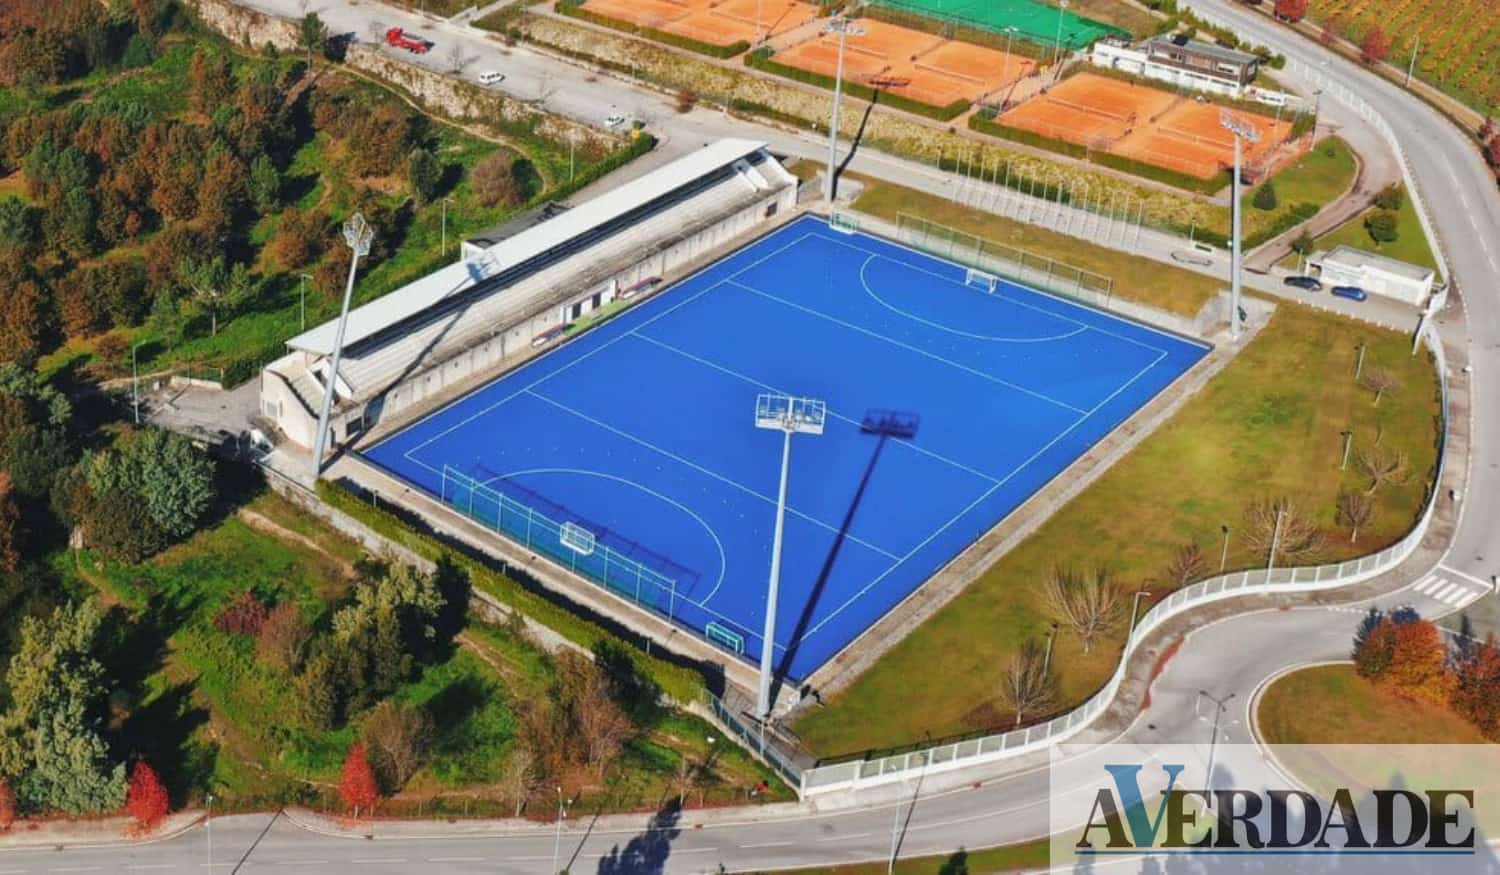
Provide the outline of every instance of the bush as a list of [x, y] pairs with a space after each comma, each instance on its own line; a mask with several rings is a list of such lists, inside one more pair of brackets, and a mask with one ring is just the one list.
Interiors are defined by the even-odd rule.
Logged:
[[1256, 191], [1252, 199], [1252, 205], [1256, 208], [1263, 211], [1270, 211], [1276, 209], [1279, 203], [1273, 181], [1268, 179]]
[[265, 625], [270, 615], [270, 609], [257, 598], [253, 592], [245, 591], [215, 616], [214, 621], [215, 627], [226, 634], [253, 636], [257, 636]]
[[1399, 220], [1397, 215], [1394, 211], [1386, 209], [1376, 209], [1367, 216], [1364, 222], [1365, 227], [1371, 239], [1377, 243], [1385, 243], [1394, 242], [1399, 236], [1398, 224]]
[[1307, 255], [1312, 252], [1316, 244], [1315, 239], [1305, 228], [1292, 242], [1291, 247], [1293, 251], [1300, 255]]
[[1381, 209], [1394, 211], [1400, 209], [1404, 202], [1404, 191], [1400, 184], [1393, 184], [1381, 190], [1374, 198], [1374, 204]]

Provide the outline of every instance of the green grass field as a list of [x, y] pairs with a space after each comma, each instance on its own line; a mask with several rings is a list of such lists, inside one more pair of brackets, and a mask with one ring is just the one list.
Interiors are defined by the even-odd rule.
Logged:
[[[1342, 137], [1332, 136], [1321, 140], [1298, 160], [1274, 175], [1274, 185], [1281, 204], [1292, 204], [1302, 202], [1323, 206], [1332, 202], [1344, 194], [1353, 184], [1357, 170], [1357, 158]], [[1256, 211], [1250, 204], [1254, 189], [1245, 192], [1243, 200], [1246, 216]]]
[[1438, 267], [1411, 198], [1403, 197], [1402, 206], [1398, 211], [1397, 240], [1389, 243], [1379, 243], [1370, 237], [1364, 223], [1370, 211], [1365, 212], [1331, 232], [1318, 238], [1315, 245], [1319, 249], [1331, 249], [1338, 245], [1348, 245], [1436, 270]]
[[1264, 742], [1274, 744], [1488, 744], [1478, 729], [1447, 708], [1398, 696], [1356, 675], [1353, 665], [1314, 666], [1283, 676], [1263, 691], [1255, 717]]
[[[1002, 670], [1025, 640], [1042, 640], [1052, 620], [1041, 595], [1044, 580], [1061, 563], [1078, 570], [1106, 567], [1126, 590], [1150, 589], [1154, 601], [1171, 592], [1163, 580], [1176, 549], [1191, 542], [1217, 561], [1221, 525], [1231, 526], [1229, 569], [1261, 565], [1265, 557], [1248, 552], [1234, 536], [1251, 500], [1287, 496], [1314, 516], [1328, 537], [1317, 559], [1330, 560], [1371, 553], [1403, 536], [1417, 516], [1435, 460], [1439, 404], [1435, 374], [1426, 356], [1411, 357], [1407, 337], [1284, 302], [1266, 329], [1172, 419], [987, 571], [956, 599], [899, 643], [851, 686], [800, 720], [794, 728], [815, 753], [827, 757], [1008, 724], [1013, 719], [996, 694]], [[1338, 468], [1344, 429], [1353, 429], [1356, 448], [1376, 441], [1409, 454], [1411, 475], [1406, 482], [1377, 492], [1375, 517], [1354, 543], [1335, 524], [1335, 502], [1340, 490], [1367, 486], [1354, 463], [1342, 474]], [[1060, 634], [1053, 663], [1059, 671], [1064, 709], [1078, 704], [1102, 685], [1118, 661], [1125, 630], [1120, 623], [1088, 653], [1071, 633]], [[1397, 374], [1404, 388], [1380, 403], [1353, 379], [1357, 349], [1368, 343], [1366, 367], [1383, 366]], [[942, 684], [928, 681], [941, 666]]]

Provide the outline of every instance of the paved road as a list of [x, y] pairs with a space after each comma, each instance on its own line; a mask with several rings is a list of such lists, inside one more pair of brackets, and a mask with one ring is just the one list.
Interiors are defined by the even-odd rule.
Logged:
[[[710, 814], [690, 813], [680, 822], [651, 824], [637, 816], [568, 820], [559, 847], [572, 872], [709, 871], [722, 863], [733, 871], [880, 859], [890, 854], [894, 825], [902, 831], [902, 856], [952, 852], [955, 848], [1002, 844], [1039, 835], [1046, 829], [1046, 774], [1034, 771], [995, 778], [979, 787], [921, 796], [913, 805], [908, 786], [895, 804], [889, 788], [855, 800], [859, 807], [838, 811], [748, 809]], [[1372, 76], [1334, 59], [1326, 73], [1383, 108], [1405, 144], [1448, 250], [1451, 273], [1465, 296], [1476, 381], [1474, 436], [1476, 458], [1456, 542], [1445, 564], [1377, 602], [1383, 605], [1411, 604], [1431, 616], [1487, 598], [1482, 587], [1500, 561], [1500, 546], [1491, 527], [1500, 499], [1496, 465], [1486, 448], [1500, 413], [1482, 394], [1500, 372], [1500, 301], [1495, 300], [1500, 240], [1500, 199], [1487, 172], [1461, 136], [1426, 107]], [[1220, 621], [1193, 633], [1153, 686], [1152, 702], [1122, 737], [1127, 742], [1206, 740], [1207, 728], [1193, 712], [1198, 689], [1236, 699], [1223, 730], [1228, 741], [1249, 742], [1249, 704], [1259, 683], [1284, 667], [1343, 656], [1363, 605], [1258, 613]], [[322, 835], [264, 815], [222, 819], [214, 829], [213, 866], [228, 871], [407, 872], [549, 872], [554, 839], [547, 827], [497, 827], [490, 835], [470, 835], [481, 826], [417, 825], [405, 832], [461, 833], [446, 838], [394, 834], [370, 841]], [[169, 841], [135, 848], [0, 852], [0, 875], [39, 872], [204, 870], [208, 833], [198, 830]], [[1319, 65], [1324, 52], [1220, 0], [1191, 0], [1193, 6], [1234, 21], [1256, 42]], [[758, 135], [797, 155], [810, 149], [801, 139], [696, 113], [667, 125], [670, 149], [729, 130]], [[598, 87], [571, 80], [564, 65], [516, 50], [527, 61], [507, 68], [541, 71], [560, 83], [550, 105], [584, 116], [598, 112]], [[925, 169], [874, 154], [857, 157], [857, 170], [942, 190], [954, 182]], [[363, 4], [319, 9], [336, 26], [367, 33], [358, 16], [402, 24], [402, 12]], [[1118, 246], [1149, 248], [1157, 243], [1146, 235]]]

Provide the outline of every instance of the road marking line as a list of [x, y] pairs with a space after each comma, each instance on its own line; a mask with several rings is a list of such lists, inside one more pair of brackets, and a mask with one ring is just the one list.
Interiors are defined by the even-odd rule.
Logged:
[[1440, 586], [1445, 582], [1442, 578], [1432, 575], [1418, 583], [1415, 587], [1416, 591], [1424, 595], [1428, 593], [1430, 589], [1436, 586]]
[[394, 864], [407, 862], [407, 858], [357, 858], [350, 861], [355, 864]]
[[1429, 594], [1432, 598], [1439, 601], [1446, 601], [1447, 597], [1454, 592], [1464, 589], [1459, 584], [1453, 583], [1449, 583], [1441, 590]]
[[439, 858], [428, 858], [427, 862], [439, 863], [484, 862], [486, 857], [441, 857]]
[[1457, 602], [1469, 596], [1473, 591], [1465, 587], [1461, 587], [1442, 600], [1451, 605], [1456, 605]]
[[790, 841], [784, 841], [780, 842], [773, 842], [750, 844], [744, 844], [737, 846], [742, 849], [752, 849], [790, 846], [797, 843]]
[[326, 865], [329, 861], [321, 859], [316, 860], [301, 860], [279, 861], [275, 865], [290, 866], [317, 865]]
[[1470, 574], [1458, 570], [1445, 565], [1438, 565], [1440, 569], [1483, 587], [1485, 591], [1489, 591], [1493, 588], [1491, 582], [1482, 579]]
[[1453, 606], [1456, 609], [1460, 609], [1479, 599], [1484, 594], [1469, 591], [1467, 595], [1459, 601]]
[[823, 843], [837, 841], [844, 841], [867, 837], [871, 834], [869, 833], [858, 833], [845, 835], [841, 834], [837, 835], [832, 835], [812, 840], [818, 843]]
[[61, 873], [98, 871], [103, 868], [99, 866], [90, 866], [86, 867], [72, 867], [50, 868], [46, 871]]
[[133, 864], [123, 867], [127, 870], [141, 870], [164, 869], [172, 869], [176, 868], [176, 864]]

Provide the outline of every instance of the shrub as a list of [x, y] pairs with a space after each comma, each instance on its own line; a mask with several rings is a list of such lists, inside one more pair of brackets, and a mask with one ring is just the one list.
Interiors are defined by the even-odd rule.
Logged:
[[134, 819], [136, 830], [148, 831], [156, 826], [170, 811], [170, 801], [166, 790], [154, 769], [145, 760], [138, 761], [132, 770], [127, 790], [125, 807], [128, 814]]
[[1263, 211], [1275, 210], [1279, 203], [1273, 181], [1267, 179], [1256, 191], [1252, 199], [1252, 205], [1256, 208]]
[[1381, 62], [1387, 57], [1390, 47], [1389, 39], [1380, 27], [1374, 27], [1366, 34], [1360, 45], [1361, 57], [1364, 62], [1371, 65]]
[[266, 664], [283, 672], [294, 671], [300, 664], [308, 643], [312, 635], [312, 629], [302, 617], [299, 609], [293, 602], [282, 602], [271, 610], [260, 627], [256, 640], [256, 651], [259, 658]]
[[694, 91], [685, 88], [678, 91], [676, 95], [676, 102], [675, 106], [678, 113], [687, 113], [691, 111], [697, 103], [698, 97]]
[[1374, 204], [1382, 210], [1399, 210], [1404, 202], [1404, 191], [1399, 184], [1393, 184], [1381, 190], [1374, 198]]
[[1376, 209], [1367, 216], [1364, 223], [1367, 232], [1372, 240], [1378, 243], [1387, 243], [1395, 241], [1399, 237], [1398, 224], [1398, 216], [1394, 211], [1386, 209]]
[[260, 633], [270, 616], [270, 610], [250, 591], [244, 591], [214, 618], [215, 627], [226, 634], [256, 636]]

